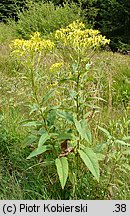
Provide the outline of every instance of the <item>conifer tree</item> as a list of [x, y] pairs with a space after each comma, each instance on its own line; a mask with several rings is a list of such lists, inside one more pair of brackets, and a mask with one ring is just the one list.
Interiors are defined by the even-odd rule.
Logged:
[[1, 0], [0, 3], [0, 21], [5, 21], [9, 18], [12, 18], [17, 19], [17, 14], [19, 10], [21, 10], [24, 5], [25, 7], [26, 0]]

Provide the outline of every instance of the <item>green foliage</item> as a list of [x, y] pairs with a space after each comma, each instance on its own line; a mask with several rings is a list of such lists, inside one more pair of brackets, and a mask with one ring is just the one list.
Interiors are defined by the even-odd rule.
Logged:
[[66, 183], [68, 175], [68, 163], [67, 158], [63, 157], [59, 158], [56, 158], [55, 162], [57, 169], [57, 170], [59, 177], [62, 188], [63, 190]]
[[97, 180], [99, 182], [100, 173], [99, 171], [99, 167], [98, 160], [96, 154], [91, 150], [93, 149], [87, 148], [83, 148], [82, 150], [78, 150], [78, 151], [80, 155], [80, 156], [85, 164]]
[[89, 143], [93, 142], [92, 141], [90, 129], [88, 127], [87, 123], [85, 119], [83, 119], [79, 122], [75, 117], [74, 119], [74, 123], [76, 128], [82, 139], [84, 139]]
[[98, 0], [93, 1], [89, 0], [91, 1], [85, 0], [87, 1], [81, 1], [82, 5], [82, 6], [86, 12], [86, 16], [89, 22], [93, 22], [94, 28], [100, 29], [100, 30], [103, 34], [107, 35], [107, 37], [111, 39], [111, 43], [110, 45], [112, 49], [114, 51], [118, 49], [119, 45], [119, 41], [121, 41], [128, 44], [130, 41], [128, 36], [130, 32], [129, 24], [130, 14], [130, 4], [129, 0], [120, 1], [116, 0], [105, 0], [96, 1]]
[[50, 33], [52, 33], [56, 30], [62, 27], [67, 25], [74, 20], [79, 19], [80, 17], [80, 10], [76, 5], [72, 4], [66, 4], [62, 7], [63, 6], [57, 6], [56, 8], [54, 4], [50, 2], [51, 3], [37, 3], [29, 4], [28, 6], [28, 10], [24, 10], [23, 12], [19, 13], [19, 19], [16, 25], [16, 30], [18, 34], [25, 38], [28, 38], [30, 34], [31, 34], [36, 31], [38, 31], [42, 33], [42, 35], [46, 35]]
[[48, 150], [52, 149], [48, 147], [50, 146], [48, 146], [44, 145], [46, 146], [41, 146], [34, 150], [27, 158], [27, 159], [31, 159], [31, 158], [41, 154], [47, 151]]

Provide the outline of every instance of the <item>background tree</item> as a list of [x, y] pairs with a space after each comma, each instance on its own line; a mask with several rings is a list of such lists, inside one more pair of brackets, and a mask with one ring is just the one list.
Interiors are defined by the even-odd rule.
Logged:
[[17, 15], [19, 10], [20, 10], [25, 6], [26, 2], [26, 0], [1, 0], [0, 3], [0, 21], [2, 21], [7, 22], [5, 21], [9, 18], [15, 18], [13, 19], [17, 20]]
[[95, 6], [96, 7], [98, 12], [95, 18], [95, 20], [94, 27], [100, 29], [102, 33], [106, 35], [112, 40], [113, 44], [111, 43], [112, 46], [115, 46], [117, 44], [119, 47], [120, 42], [127, 43], [127, 44], [130, 43], [130, 37], [129, 39], [130, 31], [130, 1], [126, 0], [98, 0]]

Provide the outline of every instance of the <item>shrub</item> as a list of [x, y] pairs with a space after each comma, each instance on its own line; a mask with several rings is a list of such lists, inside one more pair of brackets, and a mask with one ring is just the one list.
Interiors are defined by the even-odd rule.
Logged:
[[18, 34], [22, 36], [24, 38], [28, 38], [31, 33], [32, 35], [32, 32], [38, 31], [45, 35], [46, 35], [49, 33], [53, 32], [61, 27], [68, 25], [71, 22], [77, 19], [79, 19], [80, 15], [80, 10], [77, 6], [73, 4], [69, 5], [70, 4], [66, 4], [62, 7], [63, 6], [56, 6], [52, 3], [51, 2], [49, 3], [37, 3], [29, 4], [28, 7], [30, 9], [26, 10], [23, 10], [23, 12], [19, 14], [19, 20], [16, 26], [16, 30]]

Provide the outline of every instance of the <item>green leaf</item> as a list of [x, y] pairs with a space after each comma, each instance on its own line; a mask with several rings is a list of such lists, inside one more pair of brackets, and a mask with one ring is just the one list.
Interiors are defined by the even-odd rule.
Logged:
[[88, 125], [87, 121], [84, 119], [82, 119], [80, 123], [84, 133], [84, 136], [85, 140], [91, 143], [92, 141], [92, 137], [91, 132]]
[[51, 90], [47, 92], [45, 96], [43, 98], [41, 104], [42, 105], [45, 103], [51, 98], [54, 91], [54, 89], [51, 89]]
[[50, 140], [50, 137], [48, 133], [46, 132], [43, 134], [42, 135], [39, 140], [38, 147], [42, 146], [49, 138]]
[[76, 174], [71, 170], [69, 170], [69, 179], [72, 185], [75, 185], [76, 181]]
[[27, 158], [28, 159], [32, 158], [33, 157], [43, 153], [46, 152], [46, 151], [51, 149], [51, 146], [46, 146], [48, 145], [44, 146], [41, 146], [36, 149], [32, 152], [31, 153]]
[[55, 110], [50, 110], [50, 112], [49, 112], [47, 117], [48, 125], [51, 126], [55, 124], [56, 116], [56, 110], [54, 109]]
[[68, 82], [69, 79], [65, 78], [60, 80], [59, 81], [60, 85], [61, 84], [65, 82]]
[[83, 133], [81, 125], [79, 121], [75, 118], [74, 117], [74, 121], [76, 128], [81, 136], [84, 136]]
[[29, 145], [37, 141], [38, 137], [36, 135], [32, 135], [32, 134], [28, 136], [24, 139], [23, 144], [24, 142], [24, 147]]
[[59, 80], [59, 84], [66, 83], [64, 82], [72, 81], [76, 82], [76, 78], [72, 77], [70, 78], [66, 78]]
[[98, 159], [96, 155], [91, 148], [86, 148], [86, 147], [82, 150], [78, 150], [78, 152], [81, 158], [85, 164], [91, 172], [98, 182], [99, 182], [99, 175], [100, 177], [99, 168]]
[[115, 143], [127, 146], [130, 146], [130, 144], [125, 142], [122, 140], [116, 140]]
[[62, 140], [71, 139], [72, 137], [71, 133], [62, 133], [58, 135], [57, 138], [57, 139]]
[[88, 125], [85, 119], [81, 120], [81, 122], [79, 122], [75, 117], [74, 120], [75, 126], [80, 135], [83, 140], [84, 138], [87, 142], [91, 142], [92, 140], [91, 136], [91, 132], [88, 127]]
[[63, 118], [69, 121], [69, 122], [73, 122], [73, 118], [72, 114], [63, 110], [64, 111], [59, 110], [58, 112], [57, 110], [57, 115], [58, 115]]
[[105, 133], [108, 138], [111, 139], [112, 137], [109, 132], [105, 129], [99, 126], [98, 127], [101, 131]]
[[21, 122], [22, 126], [26, 126], [28, 127], [35, 126], [33, 127], [40, 126], [43, 124], [41, 122], [30, 120], [26, 120]]
[[86, 114], [84, 114], [83, 118], [85, 119], [90, 115], [92, 111], [87, 112]]
[[57, 171], [61, 185], [61, 186], [63, 190], [66, 183], [68, 175], [68, 161], [66, 157], [62, 157], [60, 158], [56, 158], [55, 163], [57, 170]]
[[30, 105], [31, 110], [29, 114], [30, 115], [39, 109], [39, 108], [38, 104], [33, 104], [32, 106]]

